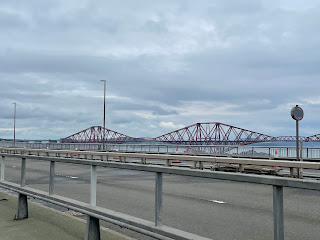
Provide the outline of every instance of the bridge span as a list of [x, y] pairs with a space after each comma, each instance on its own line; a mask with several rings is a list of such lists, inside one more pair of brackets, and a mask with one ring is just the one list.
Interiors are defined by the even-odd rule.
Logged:
[[[296, 136], [283, 136], [275, 137], [257, 132], [241, 128], [218, 122], [207, 122], [205, 123], [196, 123], [186, 127], [164, 134], [154, 138], [136, 138], [99, 126], [93, 126], [64, 138], [60, 139], [62, 143], [101, 143], [105, 140], [106, 143], [116, 143], [139, 142], [143, 142], [147, 141], [152, 142], [158, 142], [174, 144], [203, 145], [246, 145], [254, 143], [266, 142], [283, 141], [287, 142], [292, 141], [296, 141]], [[320, 142], [320, 134], [316, 134], [308, 137], [300, 137], [300, 140], [306, 142]]]

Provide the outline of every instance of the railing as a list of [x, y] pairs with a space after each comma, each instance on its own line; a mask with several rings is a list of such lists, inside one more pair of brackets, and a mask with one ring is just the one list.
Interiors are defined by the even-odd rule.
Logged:
[[[296, 150], [295, 146], [290, 146], [286, 147], [282, 146], [269, 146], [235, 145], [231, 146], [229, 145], [204, 145], [200, 146], [192, 145], [154, 144], [133, 144], [106, 144], [106, 151], [142, 152], [163, 153], [190, 154], [194, 154], [201, 155], [205, 154], [214, 155], [227, 155], [238, 156], [259, 157], [263, 157], [267, 158], [271, 157], [282, 158], [296, 158]], [[47, 149], [74, 150], [84, 150], [97, 151], [102, 150], [102, 144], [98, 143], [38, 143], [16, 142], [16, 147]], [[302, 152], [302, 157], [312, 159], [320, 159], [320, 147], [303, 147]], [[0, 146], [5, 147], [13, 147], [13, 142], [0, 142]]]
[[213, 156], [198, 156], [182, 155], [160, 154], [134, 153], [116, 152], [107, 152], [85, 151], [56, 150], [44, 149], [7, 148], [0, 148], [0, 153], [27, 155], [29, 156], [33, 154], [39, 156], [43, 155], [48, 157], [52, 156], [59, 157], [79, 159], [98, 159], [102, 161], [117, 161], [124, 163], [130, 159], [137, 160], [142, 164], [152, 163], [153, 162], [148, 160], [164, 160], [167, 167], [172, 166], [174, 161], [178, 161], [191, 162], [191, 168], [204, 169], [204, 163], [216, 164], [220, 163], [229, 164], [234, 164], [238, 165], [238, 171], [243, 173], [247, 165], [274, 167], [275, 166], [279, 167], [290, 168], [290, 177], [303, 177], [302, 169], [307, 169], [320, 170], [320, 162], [309, 162], [274, 160], [270, 160], [246, 158], [219, 157]]
[[[0, 166], [1, 170], [0, 183], [0, 187], [12, 190], [19, 193], [18, 205], [16, 219], [23, 219], [28, 218], [28, 209], [27, 196], [29, 196], [77, 211], [87, 215], [87, 224], [86, 239], [100, 239], [100, 226], [99, 219], [104, 220], [153, 237], [159, 239], [190, 239], [208, 240], [208, 238], [203, 237], [190, 233], [162, 225], [162, 174], [167, 172], [164, 168], [159, 167], [141, 166], [134, 164], [126, 164], [86, 160], [57, 158], [40, 156], [21, 156], [21, 170], [20, 185], [5, 181], [5, 157], [17, 157], [17, 154], [3, 154], [2, 152]], [[97, 206], [97, 167], [107, 167], [143, 171], [154, 172], [156, 176], [155, 181], [155, 219], [154, 223], [138, 218], [103, 208]], [[61, 196], [55, 194], [55, 168], [56, 162], [75, 164], [86, 165], [91, 167], [90, 187], [90, 204], [85, 203]], [[27, 159], [33, 159], [50, 162], [50, 176], [48, 193], [27, 187], [25, 177], [27, 163]], [[176, 174], [185, 175], [181, 173], [177, 170]]]
[[[87, 222], [87, 226], [86, 239], [100, 239], [100, 229], [99, 219], [111, 222], [119, 225], [148, 235], [160, 239], [208, 239], [196, 235], [162, 225], [162, 174], [168, 174], [224, 180], [269, 185], [273, 187], [273, 205], [274, 237], [275, 240], [284, 240], [283, 195], [283, 187], [288, 187], [315, 190], [320, 191], [320, 181], [285, 178], [236, 173], [228, 173], [194, 169], [183, 169], [175, 167], [169, 167], [140, 164], [112, 162], [98, 160], [87, 160], [56, 157], [49, 156], [50, 153], [64, 152], [59, 151], [37, 150], [45, 154], [46, 156], [27, 155], [27, 152], [21, 152], [25, 155], [18, 154], [18, 150], [10, 149], [17, 154], [1, 153], [0, 169], [0, 187], [10, 189], [19, 193], [18, 209], [16, 216], [17, 219], [23, 219], [28, 217], [27, 196], [31, 196], [46, 201], [75, 210], [88, 215]], [[127, 215], [96, 206], [97, 174], [97, 167], [105, 167], [132, 170], [151, 172], [155, 172], [155, 223]], [[90, 193], [90, 204], [88, 204], [54, 194], [55, 172], [55, 162], [85, 165], [91, 167]], [[30, 188], [26, 186], [25, 176], [27, 159], [46, 161], [50, 161], [50, 178], [48, 192], [45, 192]], [[5, 181], [5, 157], [17, 157], [21, 157], [21, 170], [20, 185]], [[148, 154], [137, 154], [121, 153], [121, 156], [129, 156], [143, 158], [153, 156]], [[319, 164], [309, 163], [305, 163], [307, 167], [313, 166], [319, 168]], [[96, 156], [97, 152], [86, 152], [85, 155], [89, 155]], [[101, 156], [108, 156], [116, 153], [101, 153]], [[185, 156], [184, 158], [194, 160], [195, 156]], [[294, 166], [301, 167], [303, 163], [296, 162]], [[200, 157], [202, 162], [209, 157]], [[171, 154], [164, 157], [171, 158]], [[175, 158], [182, 158], [181, 156], [175, 156]], [[284, 164], [288, 164], [293, 162], [282, 163]], [[282, 164], [279, 160], [277, 164]], [[157, 155], [156, 158], [162, 155]]]

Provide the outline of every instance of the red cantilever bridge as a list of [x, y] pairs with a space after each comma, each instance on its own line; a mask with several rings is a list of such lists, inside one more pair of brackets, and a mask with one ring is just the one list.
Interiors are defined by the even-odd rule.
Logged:
[[[274, 137], [260, 133], [222, 123], [216, 122], [208, 122], [206, 123], [197, 123], [157, 137], [148, 139], [131, 137], [115, 131], [98, 126], [93, 126], [84, 130], [62, 139], [61, 140], [62, 143], [103, 143], [103, 132], [105, 132], [105, 139], [106, 143], [142, 142], [149, 141], [175, 144], [196, 145], [244, 145], [262, 142], [285, 141], [296, 141], [296, 136], [286, 136]], [[320, 142], [320, 134], [316, 134], [308, 137], [300, 137], [300, 140], [307, 142]]]

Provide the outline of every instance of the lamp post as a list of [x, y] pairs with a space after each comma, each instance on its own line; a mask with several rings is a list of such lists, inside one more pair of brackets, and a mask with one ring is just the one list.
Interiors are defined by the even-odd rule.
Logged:
[[103, 122], [103, 151], [105, 151], [105, 121], [106, 111], [106, 107], [105, 103], [106, 104], [105, 100], [106, 96], [106, 80], [99, 80], [104, 83], [104, 107]]
[[16, 102], [15, 102], [11, 104], [14, 104], [14, 148], [15, 146], [15, 135], [16, 121]]

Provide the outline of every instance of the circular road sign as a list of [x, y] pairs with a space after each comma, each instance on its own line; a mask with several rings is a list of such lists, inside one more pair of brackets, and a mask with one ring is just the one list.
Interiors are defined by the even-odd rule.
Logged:
[[303, 119], [304, 113], [302, 108], [301, 108], [297, 105], [291, 109], [291, 117], [295, 120], [299, 121]]

